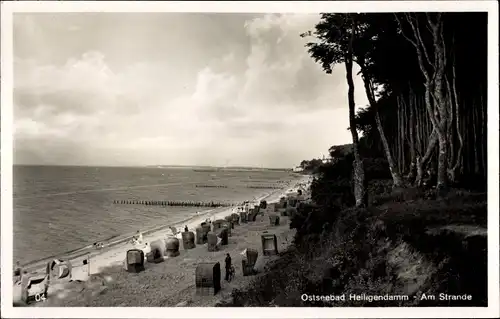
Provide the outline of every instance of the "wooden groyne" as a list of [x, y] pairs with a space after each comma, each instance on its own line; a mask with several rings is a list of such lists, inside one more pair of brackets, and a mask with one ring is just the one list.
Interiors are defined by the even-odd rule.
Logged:
[[168, 201], [146, 200], [114, 200], [112, 204], [133, 205], [158, 206], [162, 206], [164, 207], [169, 206], [192, 207], [210, 207], [214, 208], [221, 207], [229, 207], [233, 205], [228, 203], [214, 202], [203, 202], [181, 201]]
[[[240, 180], [241, 183], [246, 183], [250, 182], [255, 183], [268, 183], [272, 182], [268, 180], [264, 180], [244, 179], [245, 180]], [[273, 183], [280, 184], [284, 184], [289, 182], [287, 181], [278, 180]]]
[[257, 189], [280, 189], [283, 187], [273, 186], [267, 186], [251, 185], [247, 185], [246, 188]]
[[224, 185], [210, 185], [202, 184], [198, 184], [196, 185], [195, 186], [195, 187], [200, 188], [228, 188], [228, 186]]

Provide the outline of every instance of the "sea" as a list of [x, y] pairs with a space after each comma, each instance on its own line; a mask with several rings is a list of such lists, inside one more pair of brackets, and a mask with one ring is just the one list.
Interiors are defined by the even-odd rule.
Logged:
[[[197, 213], [212, 209], [199, 207], [157, 206], [117, 204], [113, 202], [123, 200], [213, 202], [236, 204], [276, 191], [273, 187], [279, 187], [297, 178], [292, 172], [281, 170], [251, 169], [208, 169], [180, 167], [171, 168], [153, 167], [86, 167], [64, 166], [13, 166], [13, 252], [14, 260], [26, 265], [42, 259], [63, 254], [102, 241], [107, 241], [125, 234], [133, 234], [138, 230], [144, 231], [164, 225], [187, 224], [192, 219], [199, 217]], [[201, 187], [207, 185], [215, 185], [223, 187]]]

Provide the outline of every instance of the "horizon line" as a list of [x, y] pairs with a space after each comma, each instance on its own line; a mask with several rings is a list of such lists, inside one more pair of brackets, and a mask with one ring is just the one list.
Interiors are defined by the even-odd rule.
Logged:
[[202, 165], [176, 164], [159, 164], [137, 165], [91, 165], [69, 164], [13, 164], [13, 166], [31, 166], [54, 167], [86, 167], [109, 168], [171, 168], [175, 167], [184, 168], [216, 168], [229, 169], [233, 168], [258, 169], [292, 169], [295, 167], [271, 167], [249, 166], [240, 166], [236, 165], [232, 166], [224, 166]]

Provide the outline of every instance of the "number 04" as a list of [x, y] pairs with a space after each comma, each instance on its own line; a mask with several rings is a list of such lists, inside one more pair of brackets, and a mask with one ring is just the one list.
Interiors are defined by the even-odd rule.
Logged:
[[36, 294], [35, 295], [35, 300], [36, 302], [45, 301], [46, 299], [45, 295], [44, 293], [40, 294], [38, 293]]

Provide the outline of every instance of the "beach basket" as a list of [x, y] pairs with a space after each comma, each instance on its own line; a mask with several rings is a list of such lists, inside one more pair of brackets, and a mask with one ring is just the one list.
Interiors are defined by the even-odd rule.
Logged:
[[281, 208], [286, 208], [287, 204], [287, 200], [286, 197], [282, 197], [281, 196], [280, 201]]
[[270, 215], [269, 214], [270, 225], [273, 226], [279, 226], [280, 222], [280, 217], [278, 215], [274, 214]]
[[234, 228], [233, 220], [233, 216], [231, 215], [227, 216], [224, 219], [226, 222], [230, 224], [231, 228]]
[[221, 245], [228, 245], [229, 229], [224, 227], [224, 228], [219, 229], [217, 235], [221, 240]]
[[150, 245], [151, 251], [147, 254], [146, 255], [146, 259], [148, 262], [155, 263], [159, 263], [164, 261], [164, 257], [166, 252], [166, 244], [164, 240], [156, 240], [150, 243]]
[[247, 247], [245, 256], [247, 261], [249, 265], [254, 265], [257, 260], [258, 256], [258, 251], [255, 249], [248, 248]]
[[171, 237], [167, 239], [166, 240], [166, 256], [169, 257], [175, 257], [179, 256], [180, 252], [179, 251], [180, 242], [179, 241], [176, 237]]
[[277, 239], [276, 235], [272, 234], [264, 234], [266, 235], [261, 235], [262, 245], [263, 255], [266, 256], [272, 255], [276, 255], [278, 254], [277, 243]]
[[262, 200], [261, 202], [260, 200], [260, 208], [265, 209], [267, 209], [267, 202], [266, 200]]
[[253, 264], [249, 264], [247, 260], [246, 259], [242, 259], [242, 268], [243, 276], [249, 276], [254, 275], [253, 266]]
[[240, 222], [243, 223], [247, 223], [247, 213], [243, 211], [244, 212], [240, 212], [239, 214], [240, 218]]
[[205, 235], [208, 234], [209, 231], [210, 233], [211, 229], [211, 225], [210, 223], [202, 222], [201, 224], [201, 228], [202, 227], [205, 234]]
[[47, 273], [49, 276], [49, 280], [54, 279], [58, 280], [61, 279], [71, 279], [72, 269], [72, 264], [68, 261], [63, 261], [58, 259], [54, 259], [53, 261], [48, 263], [47, 266]]
[[287, 207], [295, 207], [297, 206], [297, 202], [298, 202], [296, 198], [294, 197], [289, 197], [287, 201]]
[[209, 232], [207, 235], [207, 245], [208, 251], [210, 251], [212, 252], [217, 250], [218, 242], [218, 236], [213, 232]]
[[252, 216], [252, 221], [255, 222], [258, 214], [258, 212], [254, 211], [254, 214]]
[[276, 212], [276, 203], [268, 203], [267, 206], [267, 211], [270, 212]]
[[132, 249], [127, 251], [125, 261], [125, 267], [128, 272], [134, 273], [138, 273], [145, 270], [144, 265], [144, 253], [142, 250], [136, 249]]
[[206, 234], [203, 228], [200, 226], [195, 229], [196, 233], [196, 244], [198, 245], [202, 245], [206, 243]]
[[200, 263], [196, 268], [195, 272], [195, 276], [196, 294], [201, 295], [215, 295], [220, 291], [221, 287], [221, 274], [220, 263], [219, 262], [215, 263]]
[[222, 224], [222, 228], [220, 229], [227, 229], [228, 233], [228, 237], [231, 237], [232, 235], [231, 224], [230, 222], [226, 222]]
[[23, 274], [21, 281], [21, 299], [24, 303], [28, 304], [33, 301], [38, 301], [35, 299], [36, 295], [47, 298], [47, 294], [49, 286], [49, 274]]
[[257, 213], [254, 209], [250, 209], [250, 212], [247, 217], [247, 221], [250, 222], [254, 222], [256, 221]]
[[240, 218], [239, 214], [235, 213], [234, 213], [230, 216], [232, 217], [232, 221], [233, 225], [239, 225], [239, 220]]
[[195, 240], [195, 235], [193, 232], [187, 231], [189, 232], [183, 232], [182, 235], [183, 246], [185, 250], [187, 250], [192, 249], [196, 247]]
[[222, 224], [226, 221], [223, 219], [219, 219], [217, 220], [216, 220], [212, 223], [213, 227], [212, 231], [216, 232], [218, 229], [222, 228]]

